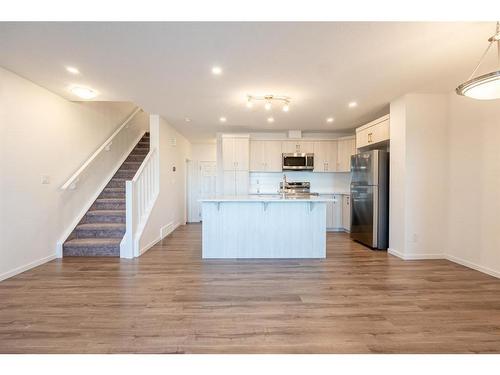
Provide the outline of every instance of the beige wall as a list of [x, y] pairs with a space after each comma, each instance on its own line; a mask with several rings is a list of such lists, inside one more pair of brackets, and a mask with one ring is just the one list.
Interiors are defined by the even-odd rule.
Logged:
[[[67, 228], [82, 209], [110, 170], [114, 166], [111, 161], [101, 159], [99, 173], [92, 173], [81, 180], [78, 189], [62, 193], [60, 187], [115, 130], [135, 107], [129, 103], [78, 103], [68, 101], [0, 67], [0, 279], [5, 278], [53, 258], [56, 253], [56, 244]], [[41, 184], [41, 175], [49, 176], [50, 184]]]

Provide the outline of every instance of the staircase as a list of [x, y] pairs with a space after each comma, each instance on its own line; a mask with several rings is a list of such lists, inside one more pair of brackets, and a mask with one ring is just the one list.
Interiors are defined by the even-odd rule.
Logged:
[[120, 256], [120, 243], [126, 231], [125, 185], [125, 181], [133, 178], [149, 151], [150, 140], [149, 133], [145, 134], [115, 174], [63, 245], [63, 256]]

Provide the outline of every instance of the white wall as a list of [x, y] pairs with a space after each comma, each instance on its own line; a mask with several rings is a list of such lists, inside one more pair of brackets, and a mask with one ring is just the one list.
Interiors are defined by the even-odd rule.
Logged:
[[[70, 102], [6, 70], [0, 68], [0, 276], [0, 280], [53, 258], [56, 253], [56, 243], [93, 194], [99, 182], [103, 181], [112, 164], [108, 162], [102, 162], [100, 172], [82, 178], [78, 188], [71, 192], [62, 193], [60, 187], [82, 164], [115, 130], [131, 112], [134, 107], [131, 103], [82, 103]], [[50, 184], [41, 184], [41, 175], [49, 176]], [[89, 178], [94, 182], [88, 185]]]
[[447, 135], [448, 95], [440, 94], [409, 94], [391, 103], [391, 151], [390, 158], [391, 162], [390, 209], [390, 250], [401, 254], [406, 258], [442, 258], [446, 248], [446, 233], [447, 203], [445, 198], [448, 190], [448, 180], [447, 176], [448, 166], [447, 154], [448, 140]]
[[[187, 139], [179, 133], [162, 118], [157, 115], [152, 115], [151, 128], [151, 145], [157, 145], [159, 152], [160, 176], [160, 189], [159, 194], [142, 234], [139, 243], [141, 252], [145, 251], [180, 225], [185, 224], [186, 220], [186, 160], [191, 157], [191, 146]], [[175, 139], [175, 145], [172, 144]], [[175, 166], [175, 172], [172, 170]]]
[[194, 161], [216, 161], [216, 152], [217, 146], [215, 140], [214, 142], [198, 143], [191, 143], [191, 159]]
[[458, 96], [454, 93], [440, 95], [432, 94], [410, 94], [391, 102], [391, 170], [390, 205], [390, 252], [407, 259], [445, 258], [496, 276], [500, 278], [500, 221], [499, 216], [500, 206], [500, 100], [480, 101]]
[[403, 254], [406, 242], [406, 158], [406, 101], [404, 96], [390, 103], [390, 188], [389, 211], [389, 251], [394, 251]]
[[450, 116], [449, 127], [449, 154], [450, 166], [449, 170], [448, 213], [448, 257], [455, 261], [500, 277], [500, 100], [486, 101], [475, 100], [450, 94], [449, 99]]

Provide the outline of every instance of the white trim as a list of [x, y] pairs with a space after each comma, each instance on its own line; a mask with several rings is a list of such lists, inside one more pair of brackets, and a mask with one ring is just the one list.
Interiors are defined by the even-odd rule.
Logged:
[[83, 208], [70, 225], [66, 228], [61, 237], [56, 244], [56, 256], [60, 258], [63, 257], [63, 244], [90, 208], [92, 205], [102, 192], [106, 186], [111, 180], [121, 166], [125, 161], [136, 146], [137, 144], [142, 138], [146, 132], [146, 130], [134, 141], [129, 149], [119, 161], [116, 166], [112, 171], [106, 178], [103, 184], [98, 187], [95, 193], [87, 202]]
[[[134, 247], [134, 252], [133, 257], [137, 257], [141, 255], [142, 255], [143, 251], [139, 248], [140, 239], [142, 236], [144, 230], [150, 218], [152, 212], [155, 206], [155, 204], [159, 195], [159, 192], [157, 192], [152, 200], [151, 204], [148, 208], [147, 212], [145, 214], [146, 220], [144, 220], [140, 227], [137, 227], [134, 235], [136, 243]], [[139, 253], [137, 255], [136, 253], [138, 249]], [[162, 239], [160, 236], [160, 240]]]
[[70, 188], [78, 181], [79, 176], [97, 157], [103, 150], [109, 151], [112, 143], [112, 141], [115, 137], [130, 121], [141, 109], [140, 107], [136, 107], [135, 109], [112, 135], [105, 141], [79, 169], [73, 174], [61, 188], [63, 190]]
[[500, 278], [500, 272], [474, 263], [451, 255], [446, 255], [446, 258], [450, 261], [454, 262], [461, 265], [475, 270], [489, 275], [498, 278]]
[[160, 237], [158, 237], [148, 244], [141, 249], [139, 251], [139, 256], [143, 255], [143, 254], [155, 245], [163, 239]]
[[53, 260], [57, 258], [57, 254], [53, 254], [48, 256], [29, 263], [25, 265], [16, 268], [12, 270], [6, 272], [0, 275], [0, 281], [2, 281], [8, 278], [12, 277], [16, 275], [24, 272], [38, 266]]
[[389, 248], [388, 253], [404, 260], [422, 260], [443, 259], [447, 259], [445, 254], [433, 253], [411, 254], [404, 254], [394, 249]]
[[160, 236], [142, 248], [141, 248], [139, 252], [139, 256], [142, 255], [152, 247], [169, 235], [173, 232], [183, 223], [179, 221], [175, 224], [172, 222], [160, 228]]
[[401, 259], [406, 260], [420, 260], [445, 259], [449, 261], [469, 268], [486, 274], [500, 279], [500, 272], [487, 267], [482, 266], [477, 264], [454, 256], [447, 254], [435, 254], [431, 253], [423, 254], [418, 254], [406, 255], [394, 249], [389, 248], [388, 253]]
[[360, 126], [356, 128], [356, 132], [357, 132], [361, 131], [378, 124], [387, 120], [390, 120], [390, 114], [387, 114], [370, 122], [364, 125]]

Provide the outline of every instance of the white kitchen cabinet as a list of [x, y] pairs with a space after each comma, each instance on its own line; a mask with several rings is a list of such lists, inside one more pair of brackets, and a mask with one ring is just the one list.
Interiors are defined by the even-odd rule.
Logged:
[[241, 137], [223, 136], [222, 141], [222, 151], [223, 167], [225, 171], [237, 170], [238, 171], [249, 171], [249, 137]]
[[223, 191], [224, 195], [243, 195], [248, 194], [249, 184], [249, 136], [228, 136], [224, 135], [222, 138], [222, 163], [224, 171], [223, 172]]
[[320, 141], [314, 142], [314, 172], [336, 172], [337, 170], [338, 147], [336, 139], [332, 141]]
[[314, 151], [314, 142], [310, 141], [302, 141], [296, 140], [298, 141], [286, 141], [282, 142], [282, 147], [283, 153], [313, 153]]
[[390, 137], [390, 119], [389, 114], [378, 119], [360, 127], [356, 129], [356, 147], [359, 149], [364, 148], [368, 148], [374, 145], [384, 142], [388, 141]]
[[252, 140], [250, 143], [250, 171], [255, 172], [282, 172], [282, 160], [281, 141], [263, 140]]
[[350, 166], [351, 156], [356, 154], [356, 137], [346, 137], [338, 139], [338, 151], [337, 168], [337, 172], [350, 172]]
[[327, 202], [326, 207], [326, 216], [327, 214], [326, 222], [326, 226], [328, 230], [333, 231], [338, 231], [342, 229], [342, 196], [337, 194], [333, 195], [325, 195], [325, 197], [330, 198], [334, 198], [335, 202]]
[[342, 198], [342, 227], [345, 231], [350, 232], [351, 224], [351, 208], [350, 195], [343, 195]]
[[236, 196], [241, 195], [248, 195], [249, 177], [248, 171], [224, 171], [224, 180], [223, 184], [224, 190], [224, 195]]

